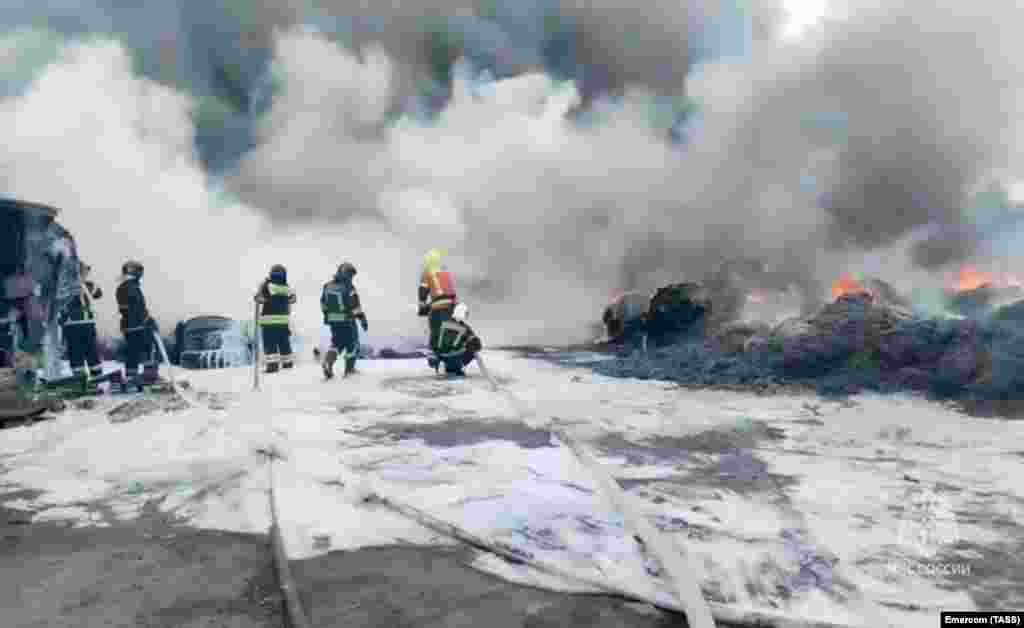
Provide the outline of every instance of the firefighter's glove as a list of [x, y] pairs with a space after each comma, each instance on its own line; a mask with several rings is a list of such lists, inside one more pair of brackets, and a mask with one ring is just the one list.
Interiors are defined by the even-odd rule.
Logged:
[[418, 315], [421, 316], [427, 316], [429, 313], [429, 306], [426, 304], [420, 304], [418, 310]]

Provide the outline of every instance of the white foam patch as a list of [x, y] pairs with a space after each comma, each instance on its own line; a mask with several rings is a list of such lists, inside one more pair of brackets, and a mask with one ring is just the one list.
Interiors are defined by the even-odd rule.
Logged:
[[[647, 572], [644, 555], [622, 527], [622, 519], [599, 502], [593, 481], [564, 446], [526, 447], [512, 440], [489, 440], [447, 447], [430, 446], [432, 437], [372, 431], [394, 423], [428, 431], [455, 417], [482, 435], [488, 422], [520, 417], [540, 428], [553, 416], [571, 425], [576, 438], [633, 442], [629, 452], [612, 450], [599, 458], [618, 478], [644, 481], [626, 485], [646, 518], [680, 543], [708, 597], [734, 606], [775, 610], [802, 617], [854, 623], [879, 611], [891, 626], [933, 625], [935, 608], [974, 608], [966, 588], [914, 567], [973, 560], [942, 542], [930, 558], [907, 536], [919, 522], [910, 506], [925, 488], [940, 495], [956, 518], [955, 538], [987, 548], [1011, 541], [1016, 528], [994, 525], [994, 518], [1020, 522], [1024, 491], [1017, 482], [1024, 464], [1024, 424], [972, 419], [908, 396], [862, 396], [854, 406], [797, 396], [760, 397], [715, 391], [683, 391], [660, 382], [592, 378], [586, 371], [492, 353], [486, 355], [492, 371], [505, 379], [521, 405], [491, 391], [479, 375], [463, 381], [436, 379], [421, 360], [364, 361], [356, 377], [324, 383], [313, 363], [264, 379], [262, 391], [252, 392], [250, 368], [187, 372], [194, 391], [218, 392], [228, 401], [226, 411], [192, 410], [150, 414], [126, 423], [110, 424], [105, 400], [93, 411], [69, 409], [52, 421], [0, 431], [5, 487], [41, 490], [41, 496], [7, 503], [46, 517], [96, 526], [96, 509], [81, 504], [97, 501], [122, 519], [135, 518], [148, 500], [200, 527], [264, 533], [270, 525], [267, 458], [256, 451], [273, 447], [284, 457], [274, 464], [281, 525], [289, 555], [297, 559], [329, 551], [398, 543], [437, 544], [453, 542], [415, 521], [362, 500], [374, 490], [493, 541], [500, 542], [588, 578], [629, 584], [656, 596], [671, 595], [665, 582]], [[664, 437], [682, 438], [711, 430], [736, 436], [751, 429], [764, 436], [763, 423], [776, 431], [749, 450], [727, 452], [711, 449], [669, 455]], [[566, 591], [580, 590], [582, 585], [483, 554], [473, 564], [512, 581]], [[647, 440], [660, 436], [658, 456], [637, 457]], [[853, 584], [866, 607], [842, 596], [844, 578]], [[737, 474], [726, 467], [739, 461], [752, 467]], [[883, 605], [917, 603], [918, 611]]]

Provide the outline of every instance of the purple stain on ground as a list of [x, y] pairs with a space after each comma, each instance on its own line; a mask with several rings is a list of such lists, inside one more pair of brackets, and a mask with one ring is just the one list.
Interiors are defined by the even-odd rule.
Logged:
[[753, 456], [748, 450], [737, 449], [721, 454], [719, 459], [718, 472], [719, 476], [744, 482], [755, 482], [768, 476], [768, 468], [767, 464]]
[[655, 527], [662, 531], [671, 532], [684, 530], [688, 528], [689, 524], [684, 518], [677, 516], [658, 515], [655, 519]]
[[834, 568], [838, 561], [836, 557], [826, 554], [812, 543], [803, 531], [796, 529], [785, 529], [780, 533], [785, 545], [787, 557], [796, 568], [789, 578], [788, 587], [796, 591], [805, 591], [815, 589], [831, 592], [835, 589], [835, 579]]
[[526, 449], [534, 449], [555, 446], [551, 444], [551, 433], [546, 430], [533, 429], [522, 423], [514, 422], [486, 422], [458, 419], [435, 424], [416, 425], [394, 424], [377, 426], [396, 435], [400, 440], [417, 439], [422, 440], [428, 446], [441, 448], [474, 445], [490, 441], [502, 441], [513, 442]]

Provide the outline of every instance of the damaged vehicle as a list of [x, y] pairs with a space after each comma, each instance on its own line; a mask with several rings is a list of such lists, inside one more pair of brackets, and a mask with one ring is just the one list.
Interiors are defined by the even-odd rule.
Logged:
[[70, 233], [55, 220], [60, 210], [45, 205], [0, 197], [0, 326], [0, 420], [24, 418], [41, 413], [51, 404], [24, 391], [33, 391], [40, 369], [47, 378], [59, 378], [61, 371], [61, 351], [57, 315], [80, 291], [79, 261], [75, 242]]
[[212, 315], [195, 317], [177, 324], [174, 334], [174, 348], [170, 351], [172, 361], [187, 369], [201, 369], [224, 368], [249, 365], [253, 363], [254, 349], [252, 336], [243, 329], [242, 323], [228, 317]]

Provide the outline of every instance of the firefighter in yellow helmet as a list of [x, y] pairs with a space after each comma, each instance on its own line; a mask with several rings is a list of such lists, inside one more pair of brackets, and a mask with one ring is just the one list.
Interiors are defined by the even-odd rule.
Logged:
[[434, 355], [428, 361], [433, 368], [439, 363], [438, 346], [442, 324], [451, 319], [456, 302], [456, 292], [453, 274], [443, 265], [444, 250], [433, 249], [424, 256], [424, 265], [418, 292], [419, 307], [418, 314], [428, 318], [430, 332], [429, 337], [429, 346]]

